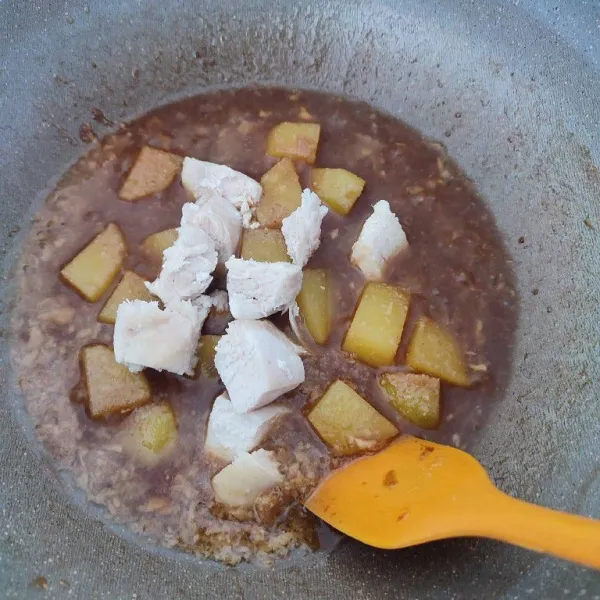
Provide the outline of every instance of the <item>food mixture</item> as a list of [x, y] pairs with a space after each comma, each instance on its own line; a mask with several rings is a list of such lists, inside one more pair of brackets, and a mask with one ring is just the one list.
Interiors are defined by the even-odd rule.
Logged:
[[177, 546], [232, 565], [244, 560], [266, 563], [295, 549], [305, 550], [326, 546], [318, 520], [303, 508], [303, 502], [329, 471], [362, 454], [377, 451], [404, 432], [464, 447], [507, 384], [517, 305], [511, 264], [489, 211], [440, 144], [427, 141], [404, 124], [363, 104], [320, 93], [259, 88], [216, 92], [166, 106], [107, 136], [68, 172], [39, 213], [23, 255], [13, 353], [20, 384], [38, 434], [61, 469], [69, 470], [91, 501], [105, 506], [113, 518], [167, 546]]

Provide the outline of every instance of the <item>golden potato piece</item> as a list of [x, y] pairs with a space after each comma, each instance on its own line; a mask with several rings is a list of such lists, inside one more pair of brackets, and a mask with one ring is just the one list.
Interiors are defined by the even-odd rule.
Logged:
[[321, 200], [337, 213], [343, 216], [348, 214], [362, 192], [366, 182], [361, 178], [354, 174], [344, 169], [336, 168], [316, 168], [312, 170], [312, 183], [314, 192], [319, 196]]
[[315, 162], [320, 133], [320, 125], [315, 123], [305, 123], [283, 122], [274, 127], [269, 134], [267, 140], [267, 147], [266, 154], [279, 158], [288, 157], [294, 159], [303, 160], [310, 164]]
[[151, 392], [148, 382], [142, 373], [131, 373], [126, 366], [120, 364], [115, 361], [113, 350], [104, 344], [95, 344], [83, 348], [81, 352], [81, 359], [88, 398], [88, 410], [92, 418], [98, 418], [113, 414], [127, 412], [151, 401]]
[[153, 297], [146, 287], [144, 278], [131, 271], [126, 271], [123, 277], [111, 295], [102, 309], [98, 317], [98, 321], [108, 324], [114, 324], [116, 320], [116, 315], [119, 305], [126, 300], [140, 300], [151, 301]]
[[202, 335], [199, 341], [197, 353], [198, 359], [195, 374], [197, 379], [201, 375], [210, 378], [218, 378], [219, 376], [215, 363], [216, 346], [221, 338], [223, 336], [217, 335]]
[[183, 161], [183, 157], [145, 145], [141, 150], [119, 193], [121, 199], [127, 201], [134, 201], [162, 191], [170, 185], [181, 169]]
[[325, 344], [331, 331], [332, 323], [332, 300], [331, 281], [329, 272], [324, 269], [305, 269], [303, 273], [303, 281], [301, 290], [297, 298], [297, 302], [305, 325], [316, 343]]
[[467, 387], [471, 384], [466, 368], [461, 350], [456, 340], [449, 331], [429, 318], [421, 317], [417, 322], [410, 340], [406, 358], [407, 364], [416, 371], [428, 374], [459, 386]]
[[302, 189], [292, 159], [284, 158], [263, 175], [261, 182], [263, 190], [262, 198], [256, 209], [256, 218], [263, 227], [280, 228], [283, 220], [300, 206]]
[[123, 438], [124, 446], [128, 453], [148, 464], [152, 465], [170, 452], [177, 442], [178, 434], [176, 419], [172, 409], [166, 402], [158, 404], [152, 404], [138, 408], [127, 418], [123, 425]]
[[241, 258], [248, 260], [252, 259], [259, 262], [291, 262], [287, 249], [283, 235], [279, 229], [257, 228], [259, 229], [248, 229], [244, 230], [241, 250]]
[[373, 366], [381, 366], [393, 364], [394, 360], [401, 338], [410, 302], [410, 295], [396, 287], [388, 284], [371, 282], [367, 284], [363, 292], [357, 309], [346, 336], [342, 347], [344, 351], [355, 354], [359, 360]]
[[158, 264], [162, 265], [164, 251], [173, 245], [177, 239], [178, 235], [177, 227], [171, 229], [165, 230], [152, 234], [145, 238], [141, 245], [142, 251], [147, 255], [149, 259]]
[[378, 384], [384, 395], [393, 407], [406, 419], [424, 429], [433, 429], [438, 426], [440, 418], [440, 379], [424, 375], [401, 373], [384, 373], [379, 378]]
[[127, 252], [126, 242], [120, 228], [115, 224], [111, 223], [68, 263], [60, 272], [62, 279], [67, 283], [85, 299], [90, 302], [96, 302], [106, 291], [121, 268]]
[[378, 412], [364, 399], [343, 381], [337, 379], [327, 390], [323, 396], [309, 414], [308, 419], [319, 435], [336, 455], [348, 455], [361, 452], [377, 450], [398, 434], [398, 429]]

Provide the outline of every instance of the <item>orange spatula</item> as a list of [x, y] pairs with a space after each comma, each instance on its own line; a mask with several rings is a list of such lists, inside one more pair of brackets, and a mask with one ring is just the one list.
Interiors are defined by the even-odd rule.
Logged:
[[482, 466], [470, 455], [454, 448], [406, 436], [377, 454], [359, 459], [332, 474], [314, 491], [305, 504], [309, 510], [338, 530], [364, 543], [379, 548], [396, 549], [444, 538], [478, 536], [504, 541], [540, 552], [544, 552], [591, 567], [600, 568], [600, 521], [555, 511], [514, 499], [495, 488]]

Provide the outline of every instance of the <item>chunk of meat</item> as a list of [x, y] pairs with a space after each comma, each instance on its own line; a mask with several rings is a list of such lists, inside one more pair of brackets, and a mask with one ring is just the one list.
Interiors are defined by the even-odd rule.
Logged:
[[209, 189], [217, 192], [237, 208], [241, 209], [245, 202], [249, 206], [253, 206], [261, 200], [262, 189], [259, 183], [242, 173], [234, 170], [227, 166], [186, 157], [183, 162], [182, 173], [182, 183], [185, 189], [196, 199], [203, 195]]
[[316, 251], [320, 244], [321, 224], [328, 211], [327, 207], [323, 206], [318, 196], [306, 188], [301, 194], [301, 206], [283, 220], [281, 230], [285, 240], [288, 253], [294, 264], [304, 267], [312, 255]]
[[301, 384], [305, 378], [304, 366], [298, 354], [298, 348], [281, 332], [273, 325], [267, 321], [239, 320], [230, 323], [226, 333], [219, 342], [216, 349], [215, 365], [237, 412], [248, 412], [268, 404]]
[[250, 454], [243, 453], [214, 477], [212, 481], [213, 490], [217, 501], [232, 507], [250, 507], [259, 496], [283, 482], [283, 477], [279, 470], [279, 464], [271, 452], [260, 449]]
[[205, 444], [205, 452], [224, 461], [230, 462], [242, 453], [251, 451], [260, 444], [278, 419], [290, 411], [286, 407], [274, 404], [248, 413], [239, 413], [234, 407], [227, 394], [224, 393], [215, 399], [209, 418]]
[[235, 207], [219, 194], [212, 191], [206, 191], [195, 203], [185, 203], [182, 209], [181, 227], [190, 228], [190, 231], [202, 230], [213, 242], [218, 255], [218, 263], [224, 263], [234, 254], [239, 244], [242, 227], [242, 219]]
[[182, 302], [174, 309], [168, 307], [161, 311], [158, 303], [136, 300], [123, 303], [118, 307], [114, 333], [114, 349], [117, 362], [128, 366], [131, 372], [138, 372], [147, 367], [160, 371], [165, 370], [181, 375], [193, 375], [196, 362], [196, 350], [202, 325], [208, 313], [210, 303], [206, 299], [204, 307], [199, 308], [188, 302]]
[[351, 255], [351, 262], [359, 267], [368, 280], [377, 281], [382, 279], [386, 263], [390, 259], [408, 246], [407, 238], [398, 218], [390, 209], [389, 202], [381, 200], [373, 206], [373, 213], [365, 222], [358, 238], [352, 248]]
[[160, 298], [166, 306], [177, 307], [181, 301], [190, 301], [194, 304], [202, 303], [203, 294], [212, 281], [212, 273], [216, 268], [218, 258], [214, 242], [209, 235], [199, 228], [188, 224], [181, 226], [178, 230], [178, 238], [174, 244], [165, 250], [163, 266], [159, 277], [153, 282], [145, 284], [149, 291]]
[[302, 282], [302, 270], [299, 266], [281, 262], [271, 263], [240, 259], [232, 257], [227, 261], [226, 266], [228, 270], [227, 279], [227, 285], [231, 313], [235, 319], [258, 319], [266, 317], [275, 313], [287, 310], [294, 301], [301, 288]]
[[170, 185], [182, 166], [182, 157], [150, 146], [144, 146], [141, 150], [135, 163], [119, 192], [120, 199], [127, 201], [133, 201], [162, 191]]

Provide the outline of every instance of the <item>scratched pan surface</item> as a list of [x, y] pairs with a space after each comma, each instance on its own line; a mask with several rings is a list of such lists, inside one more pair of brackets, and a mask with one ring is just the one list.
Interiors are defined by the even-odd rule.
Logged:
[[[431, 136], [442, 140], [487, 198], [514, 258], [522, 307], [512, 382], [473, 449], [503, 488], [526, 499], [600, 518], [600, 75], [600, 6], [594, 2], [413, 0], [378, 2], [177, 1], [29, 2], [0, 2], [0, 249], [3, 268], [0, 391], [0, 586], [3, 598], [139, 598], [340, 599], [543, 598], [600, 597], [600, 576], [555, 560], [485, 541], [459, 540], [396, 552], [378, 552], [347, 541], [333, 554], [263, 572], [252, 568], [229, 570], [180, 554], [161, 552], [117, 530], [58, 485], [48, 459], [39, 448], [15, 390], [7, 357], [8, 329], [15, 261], [32, 217], [53, 179], [87, 148], [78, 139], [79, 126], [90, 119], [90, 108], [97, 105], [115, 120], [132, 118], [151, 108], [211, 86], [239, 86], [259, 82], [323, 89], [363, 99], [396, 115]], [[47, 578], [47, 591], [31, 584], [39, 575]]]

